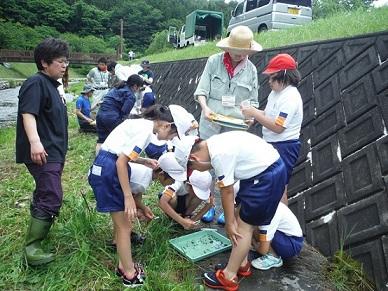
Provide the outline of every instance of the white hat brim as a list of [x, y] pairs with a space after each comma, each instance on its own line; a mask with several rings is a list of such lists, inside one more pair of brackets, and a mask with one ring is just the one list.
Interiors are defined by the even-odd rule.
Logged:
[[210, 189], [205, 191], [199, 188], [194, 185], [191, 184], [192, 187], [195, 195], [201, 200], [207, 200], [209, 198], [210, 194]]
[[167, 174], [176, 181], [183, 182], [187, 180], [187, 176], [186, 171], [182, 170], [184, 171], [170, 171], [168, 172], [166, 171]]

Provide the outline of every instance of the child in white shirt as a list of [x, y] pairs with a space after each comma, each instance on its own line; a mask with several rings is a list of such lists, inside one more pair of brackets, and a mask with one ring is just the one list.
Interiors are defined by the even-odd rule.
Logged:
[[[206, 171], [213, 168], [218, 179], [217, 184], [220, 189], [222, 204], [225, 215], [225, 230], [233, 244], [232, 252], [226, 268], [204, 274], [204, 283], [209, 287], [217, 289], [237, 290], [239, 286], [237, 275], [250, 276], [250, 264], [247, 257], [251, 242], [253, 232], [256, 226], [263, 225], [269, 225], [275, 213], [283, 193], [286, 181], [286, 168], [277, 151], [270, 145], [258, 136], [242, 131], [232, 131], [215, 135], [206, 140], [199, 140], [192, 147], [188, 167], [193, 170]], [[240, 183], [240, 188], [235, 198], [233, 186], [238, 179]], [[234, 201], [239, 208], [235, 215]]]

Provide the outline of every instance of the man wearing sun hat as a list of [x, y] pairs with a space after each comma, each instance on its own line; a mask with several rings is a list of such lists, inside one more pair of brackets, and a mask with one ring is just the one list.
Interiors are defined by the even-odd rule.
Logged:
[[142, 68], [142, 70], [138, 72], [139, 75], [143, 77], [144, 81], [149, 85], [151, 85], [153, 81], [154, 77], [154, 72], [150, 69], [151, 67], [151, 65], [149, 61], [147, 60], [143, 60], [140, 65]]
[[262, 50], [261, 45], [254, 41], [252, 31], [246, 26], [237, 26], [231, 30], [230, 36], [218, 42], [217, 46], [223, 50], [223, 52], [210, 56], [207, 62], [194, 95], [195, 100], [198, 101], [202, 109], [199, 128], [200, 136], [204, 140], [215, 134], [231, 130], [231, 129], [211, 122], [212, 113], [217, 113], [241, 119], [244, 119], [239, 108], [241, 102], [248, 99], [257, 101], [258, 97], [258, 81], [257, 70], [253, 63], [249, 61], [248, 56]]
[[[199, 125], [199, 130], [201, 139], [206, 139], [216, 134], [232, 130], [234, 129], [212, 122], [212, 115], [216, 113], [241, 119], [245, 119], [240, 110], [240, 105], [242, 101], [247, 100], [258, 101], [258, 77], [256, 67], [248, 58], [248, 56], [262, 50], [261, 45], [254, 41], [252, 31], [246, 26], [237, 26], [231, 30], [229, 37], [218, 42], [217, 46], [223, 50], [223, 52], [210, 56], [207, 62], [194, 95], [195, 100], [200, 104], [202, 110]], [[203, 218], [203, 222], [210, 222], [214, 219], [215, 213], [215, 209], [210, 209]]]
[[90, 99], [93, 95], [94, 90], [96, 89], [90, 84], [86, 84], [81, 92], [81, 95], [77, 98], [76, 105], [75, 113], [76, 113], [78, 121], [80, 127], [80, 131], [85, 132], [96, 132], [96, 124], [94, 120], [91, 116], [91, 111], [92, 111]]

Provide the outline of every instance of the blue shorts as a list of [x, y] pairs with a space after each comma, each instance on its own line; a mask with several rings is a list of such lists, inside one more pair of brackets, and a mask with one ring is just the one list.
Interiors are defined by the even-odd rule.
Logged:
[[286, 168], [281, 158], [279, 159], [263, 172], [249, 179], [244, 180], [240, 180], [240, 188], [236, 198], [236, 204], [241, 206], [239, 214], [241, 219], [245, 222], [251, 225], [269, 225], [274, 215], [285, 188], [286, 182]]
[[167, 144], [160, 145], [156, 145], [152, 143], [149, 143], [147, 147], [144, 150], [147, 156], [148, 157], [152, 159], [159, 159], [160, 156], [166, 152], [167, 152], [168, 148]]
[[[88, 180], [93, 190], [97, 204], [96, 207], [98, 212], [115, 212], [124, 211], [125, 208], [124, 203], [124, 195], [118, 178], [116, 165], [117, 155], [103, 150], [100, 150], [90, 170]], [[131, 169], [128, 164], [128, 177], [131, 177]]]
[[288, 236], [282, 232], [280, 231], [276, 231], [274, 237], [271, 242], [271, 246], [274, 250], [278, 256], [282, 257], [284, 259], [291, 258], [299, 255], [301, 250], [303, 246], [303, 237], [292, 236]]
[[285, 184], [288, 184], [290, 178], [294, 167], [296, 163], [298, 158], [301, 145], [300, 141], [298, 140], [287, 140], [289, 141], [277, 142], [272, 142], [274, 143], [269, 142], [278, 152], [281, 157], [282, 158], [287, 170], [287, 183]]

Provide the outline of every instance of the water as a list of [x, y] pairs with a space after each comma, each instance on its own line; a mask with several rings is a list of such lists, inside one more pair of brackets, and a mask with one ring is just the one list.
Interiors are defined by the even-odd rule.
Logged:
[[3, 90], [0, 90], [0, 127], [3, 127], [8, 125], [13, 124], [16, 122], [17, 115], [18, 95], [20, 87], [16, 87], [16, 88], [7, 89]]

